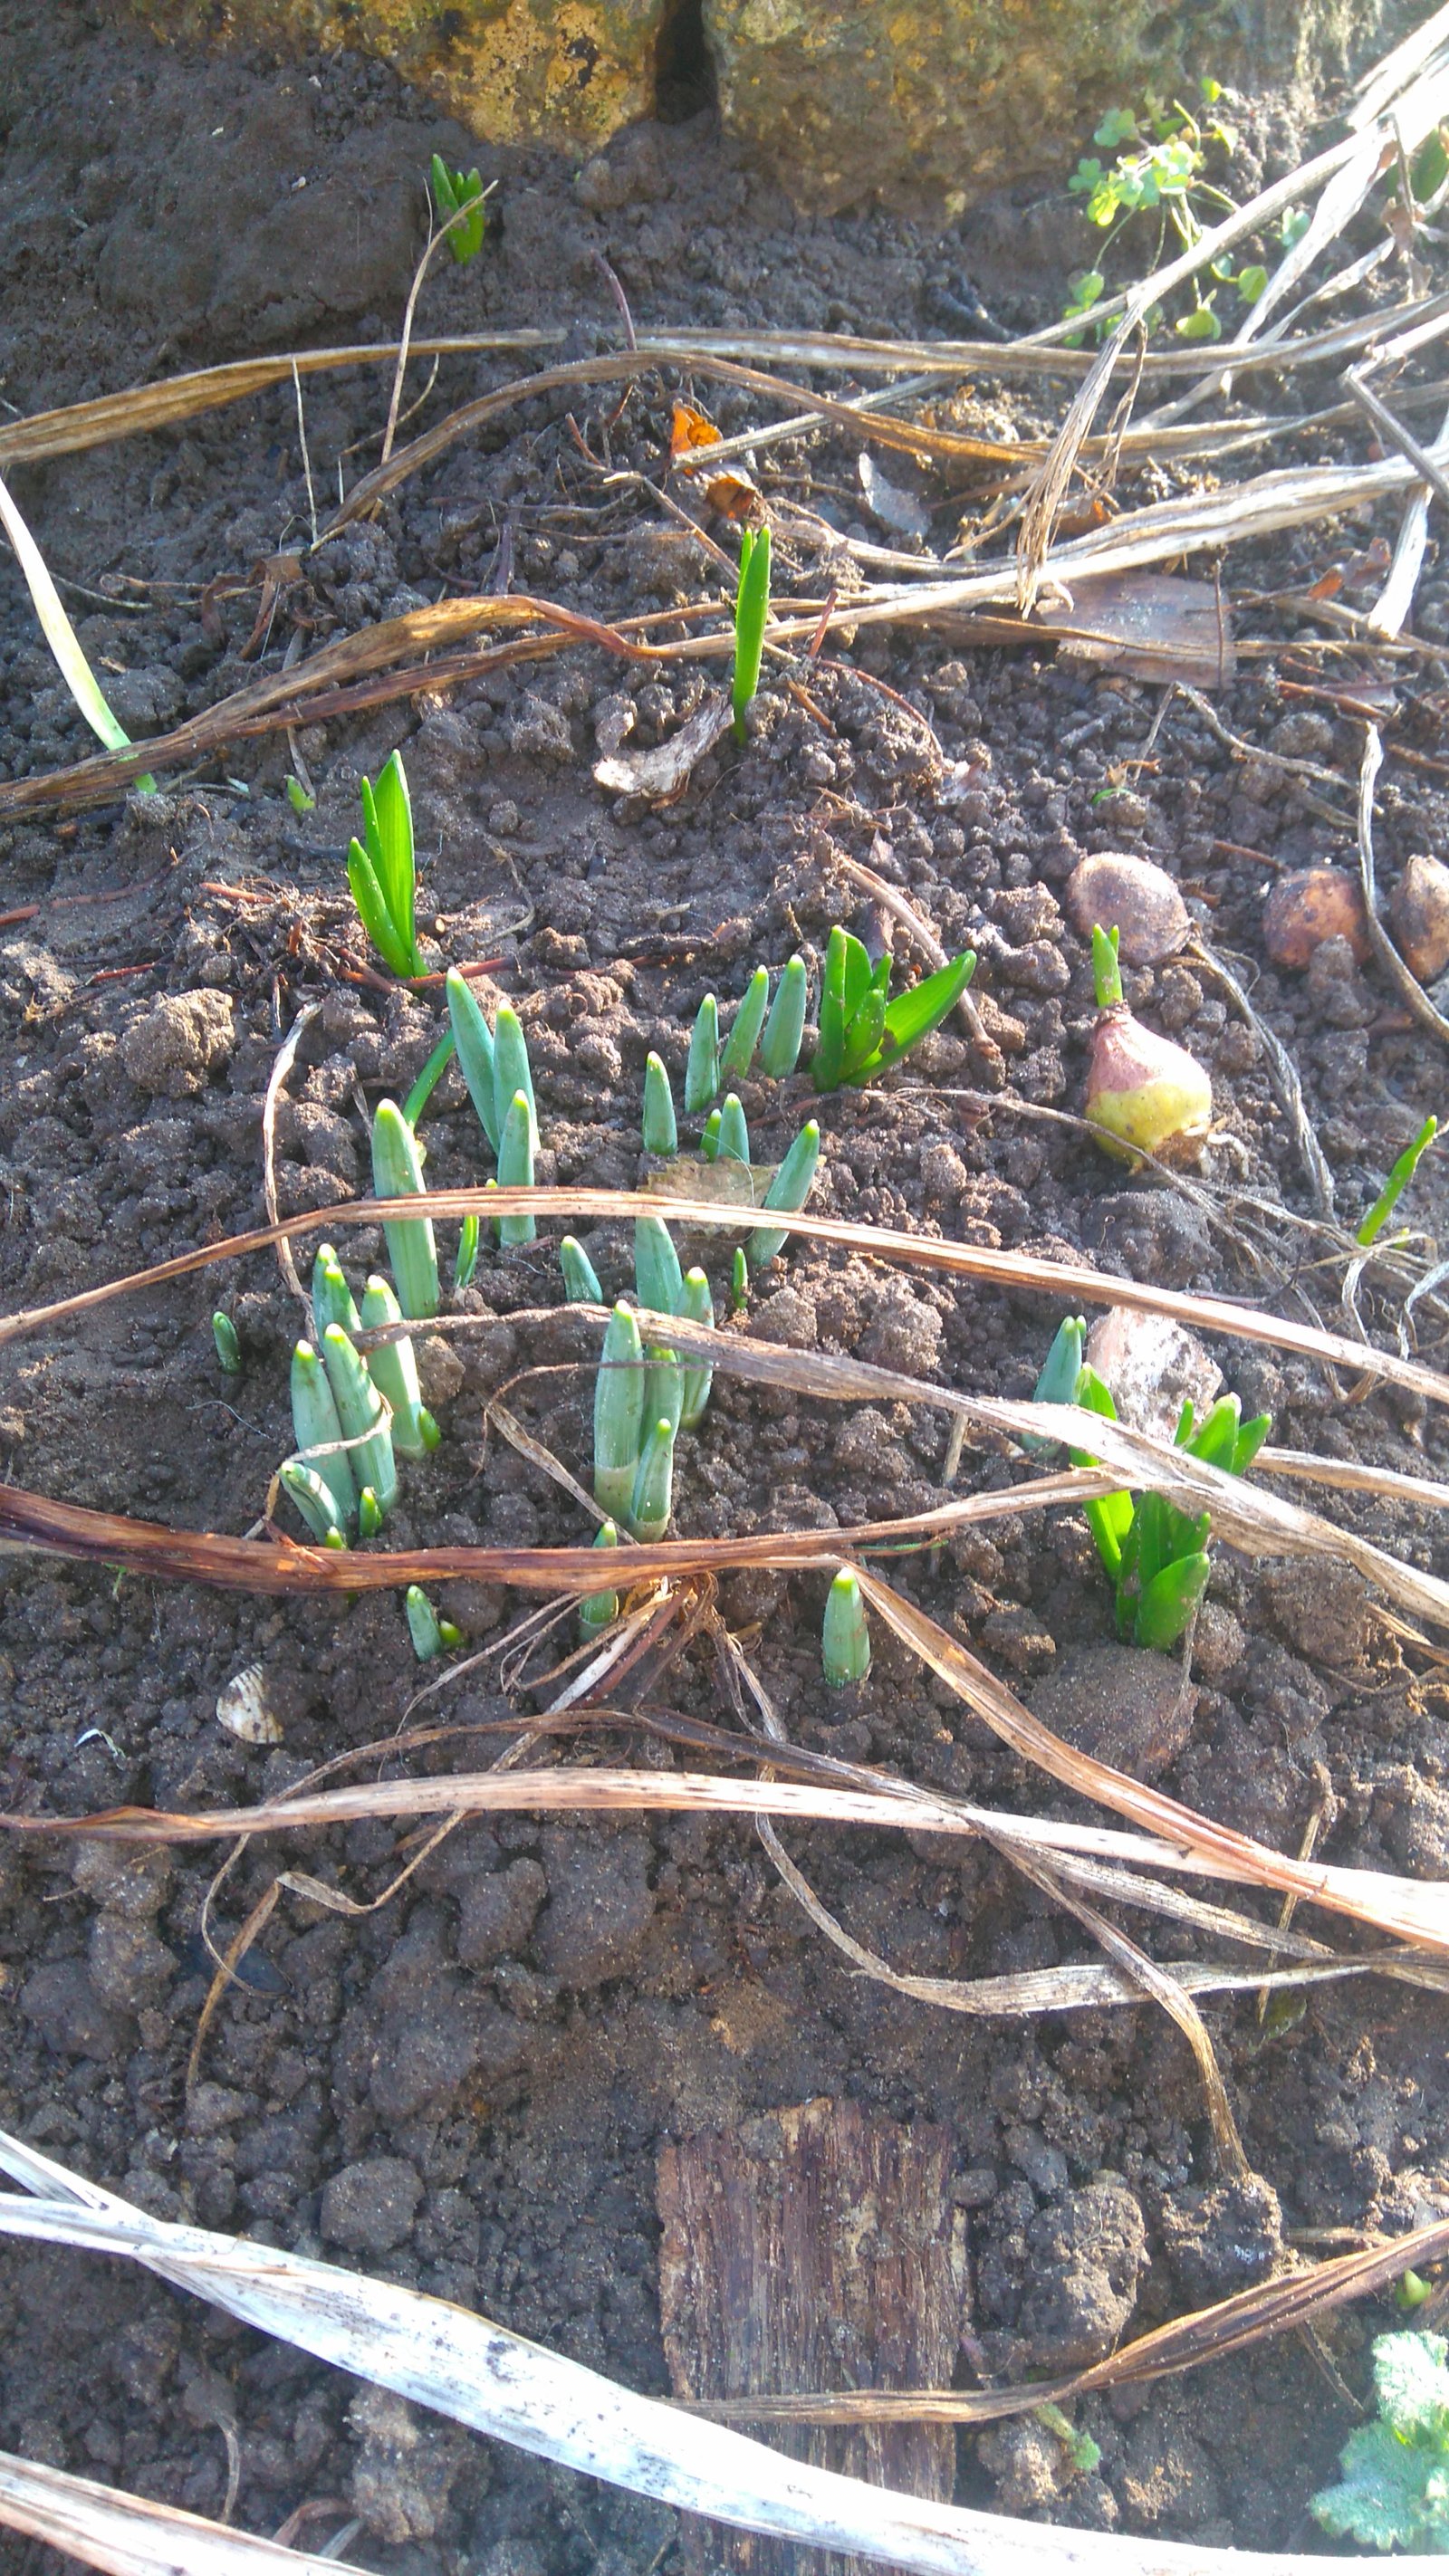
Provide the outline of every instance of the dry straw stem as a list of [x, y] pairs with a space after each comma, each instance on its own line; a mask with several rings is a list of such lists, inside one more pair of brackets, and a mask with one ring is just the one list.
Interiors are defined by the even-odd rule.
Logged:
[[1383, 744], [1376, 726], [1366, 724], [1360, 771], [1357, 816], [1357, 842], [1368, 933], [1376, 955], [1413, 1017], [1443, 1043], [1449, 1043], [1449, 1026], [1399, 954], [1383, 926], [1379, 908], [1373, 838], [1373, 790], [1383, 758]]
[[[885, 2562], [921, 2576], [1301, 2576], [1301, 2557], [1232, 2551], [1044, 2526], [908, 2496], [783, 2457], [763, 2443], [627, 2389], [457, 2306], [273, 2247], [158, 2220], [0, 2131], [0, 2165], [37, 2198], [0, 2197], [0, 2233], [126, 2257], [172, 2284], [328, 2362], [525, 2451], [724, 2524]], [[1440, 2561], [1415, 2557], [1396, 2562], [1413, 2576], [1430, 2576]]]
[[362, 2576], [350, 2561], [293, 2549], [167, 2505], [0, 2452], [0, 2525], [114, 2576], [230, 2576]]
[[1044, 2402], [1066, 2403], [1101, 2389], [1143, 2385], [1247, 2349], [1276, 2334], [1306, 2327], [1344, 2304], [1376, 2293], [1418, 2264], [1439, 2261], [1449, 2249], [1449, 2221], [1441, 2219], [1392, 2242], [1342, 2256], [1263, 2285], [1152, 2330], [1088, 2369], [1054, 2381], [983, 2390], [860, 2390], [841, 2393], [806, 2393], [696, 2402], [691, 2411], [725, 2422], [851, 2423], [926, 2421], [982, 2424], [1030, 2411]]
[[[294, 367], [299, 374], [395, 364], [401, 345], [395, 341], [282, 352], [199, 370], [0, 424], [0, 472], [166, 429], [290, 381]], [[896, 375], [904, 368], [950, 380], [985, 368], [995, 375], [1073, 377], [1096, 365], [1094, 354], [1030, 338], [1000, 343], [981, 341], [895, 342], [828, 333], [698, 332], [641, 333], [636, 353], [618, 353], [603, 381], [636, 372], [635, 357], [692, 368], [710, 356], [758, 359], [767, 367], [783, 362], [829, 372]], [[1234, 353], [1234, 373], [1270, 367], [1276, 372], [1333, 362], [1379, 342], [1391, 322], [1412, 323], [1436, 317], [1449, 299], [1431, 296], [1408, 300], [1391, 314], [1381, 310], [1284, 343]], [[522, 353], [559, 346], [568, 335], [561, 328], [412, 339], [414, 356], [469, 357]], [[1201, 374], [1200, 353], [1170, 350], [1147, 353], [1140, 363], [1146, 378]], [[536, 379], [524, 379], [520, 400], [541, 389]], [[1136, 352], [1127, 352], [1120, 363], [1136, 372]], [[813, 394], [805, 399], [810, 418], [816, 417]]]

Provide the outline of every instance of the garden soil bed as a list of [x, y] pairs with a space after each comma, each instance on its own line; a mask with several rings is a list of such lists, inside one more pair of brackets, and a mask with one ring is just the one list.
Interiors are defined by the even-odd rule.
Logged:
[[[818, 1210], [1335, 1317], [1336, 1274], [1305, 1271], [1286, 1220], [1255, 1265], [1232, 1189], [1305, 1211], [1303, 1173], [1253, 1034], [1186, 965], [1135, 979], [1137, 1004], [1211, 1065], [1220, 1110], [1209, 1206], [1129, 1176], [1044, 1110], [1080, 1107], [1091, 981], [1058, 899], [1084, 851], [1137, 849], [1174, 872], [1296, 1061], [1350, 1226], [1442, 1090], [1443, 1061], [1374, 973], [1278, 979], [1265, 970], [1260, 904], [1276, 868], [1353, 851], [1325, 791], [1231, 757], [1178, 699], [1137, 771], [1159, 696], [1139, 682], [910, 630], [823, 659], [797, 694], [769, 673], [747, 746], [721, 745], [662, 813], [594, 784], [599, 742], [645, 748], [691, 712], [709, 675], [681, 664], [667, 682], [587, 651], [303, 733], [316, 809], [293, 814], [285, 736], [235, 746], [213, 773], [111, 809], [0, 833], [0, 1303], [31, 1306], [262, 1221], [262, 1093], [296, 1009], [320, 1002], [277, 1125], [283, 1211], [334, 1205], [366, 1182], [364, 1103], [409, 1086], [439, 1033], [437, 1006], [338, 980], [358, 782], [401, 744], [413, 793], [428, 935], [440, 963], [502, 954], [536, 1066], [545, 1179], [632, 1186], [645, 1052], [679, 1071], [698, 1002], [868, 916], [841, 855], [888, 876], [948, 946], [973, 945], [994, 1055], [943, 1031], [885, 1085], [824, 1101]], [[163, 2214], [325, 2254], [464, 2303], [642, 2390], [663, 2392], [655, 2164], [665, 2142], [826, 2095], [949, 2132], [971, 2266], [961, 2378], [1057, 2370], [1312, 2251], [1449, 2211], [1449, 2090], [1440, 2000], [1367, 1981], [1318, 1988], [1296, 2016], [1234, 1998], [1207, 2013], [1260, 2192], [1224, 2197], [1196, 2073], [1178, 2031], [1151, 2008], [973, 2023], [868, 1983], [820, 1941], [743, 1822], [571, 1823], [520, 1816], [460, 1830], [378, 1911], [353, 1918], [284, 1896], [186, 2074], [209, 1979], [200, 1918], [216, 1854], [0, 1842], [0, 2122]], [[389, 337], [408, 289], [428, 153], [467, 141], [377, 67], [160, 52], [102, 9], [14, 0], [0, 81], [0, 389], [23, 412], [257, 348]], [[293, 388], [12, 478], [104, 685], [138, 735], [199, 709], [297, 649], [447, 595], [512, 584], [608, 619], [705, 596], [719, 575], [634, 476], [663, 480], [675, 384], [513, 411], [304, 562], [260, 635], [254, 566], [309, 534]], [[118, 2265], [19, 2246], [0, 2259], [0, 2445], [215, 2515], [235, 2429], [241, 2522], [269, 2533], [309, 2502], [363, 2521], [346, 2554], [412, 2576], [581, 2576], [671, 2565], [672, 2516], [405, 2410]], [[868, 216], [812, 221], [719, 149], [707, 115], [625, 138], [579, 179], [542, 156], [488, 156], [499, 220], [477, 265], [429, 280], [420, 329], [566, 328], [581, 355], [617, 331], [605, 252], [641, 324], [924, 332], [1046, 320], [1060, 298], [1065, 199], [1039, 190], [937, 237]], [[19, 1556], [0, 1570], [0, 1796], [7, 1808], [244, 1805], [398, 1728], [420, 1681], [396, 1597], [279, 1604]], [[1320, 1814], [1325, 1856], [1429, 1876], [1449, 1870], [1441, 1665], [1392, 1633], [1348, 1571], [1250, 1565], [1221, 1551], [1169, 1790], [1285, 1851]], [[13, 1344], [0, 1367], [0, 1462], [13, 1482], [96, 1507], [242, 1534], [290, 1443], [286, 1361], [300, 1317], [269, 1255], [103, 1308], [67, 1332]], [[960, 2498], [1107, 2527], [1265, 2547], [1313, 2545], [1305, 2499], [1330, 2473], [1386, 2306], [1192, 2376], [1081, 2407], [1101, 2464], [1083, 2474], [1035, 2423], [960, 2441]], [[586, 1345], [509, 1321], [560, 1296], [554, 1238], [484, 1259], [463, 1301], [493, 1329], [423, 1354], [443, 1445], [407, 1479], [393, 1543], [535, 1545], [587, 1536], [579, 1507], [482, 1424], [498, 1387], [575, 1473], [588, 1473]], [[722, 1379], [675, 1487], [681, 1533], [842, 1524], [940, 1500], [944, 1419], [899, 1407], [839, 1408]], [[823, 1578], [726, 1577], [721, 1601], [794, 1739], [989, 1803], [1079, 1814], [882, 1635], [868, 1682], [842, 1701], [818, 1670]], [[993, 1394], [1026, 1394], [1060, 1315], [1040, 1299], [914, 1276], [820, 1247], [790, 1250], [753, 1288], [760, 1332]], [[968, 1977], [1087, 1956], [1082, 1935], [989, 1852], [813, 1827], [790, 1847], [832, 1911], [902, 1971]], [[1111, 1605], [1081, 1522], [1056, 1514], [893, 1562], [896, 1579], [1027, 1695], [1110, 1636]], [[1224, 1344], [1225, 1379], [1292, 1444], [1444, 1476], [1444, 1417]], [[0, 564], [0, 779], [51, 769], [87, 748], [8, 553]], [[410, 1848], [381, 1824], [247, 1849], [216, 1900], [224, 1938], [289, 1860], [364, 1900], [386, 1889]], [[319, 507], [375, 459], [388, 378], [365, 368], [306, 381], [306, 430]], [[1279, 696], [1261, 660], [1216, 702], [1232, 730], [1353, 778], [1359, 729]], [[761, 454], [762, 488], [871, 540], [849, 442], [817, 435]], [[1389, 764], [1379, 833], [1384, 873], [1447, 838], [1433, 771]], [[1241, 593], [1300, 583], [1394, 525], [1384, 519], [1233, 559]], [[426, 1126], [435, 1185], [483, 1178], [476, 1122], [451, 1072]], [[1367, 1535], [1443, 1571], [1432, 1515], [1329, 1497]], [[713, 1656], [695, 1648], [650, 1687], [658, 1703], [732, 1724]], [[218, 1693], [260, 1662], [281, 1740], [248, 1745], [217, 1724]], [[475, 1649], [497, 1643], [525, 1601], [465, 1584], [446, 1603]], [[429, 1709], [465, 1726], [508, 1718], [496, 1655]], [[778, 1159], [811, 1095], [747, 1090], [757, 1158]], [[504, 359], [443, 361], [424, 420], [527, 367]], [[1031, 404], [982, 378], [955, 405], [958, 426], [1031, 429]], [[246, 1370], [221, 1377], [207, 1319], [220, 1300], [237, 1322]], [[694, 388], [726, 435], [760, 420], [747, 396]], [[610, 1294], [629, 1276], [619, 1227], [589, 1239]], [[601, 1729], [575, 1758], [677, 1758]], [[1446, 1195], [1431, 1157], [1412, 1217], [1442, 1235]], [[1008, 1481], [1005, 1457], [968, 1445], [958, 1485]], [[1419, 632], [1449, 632], [1449, 596], [1429, 568]], [[493, 1752], [466, 1735], [431, 1756], [440, 1770]]]

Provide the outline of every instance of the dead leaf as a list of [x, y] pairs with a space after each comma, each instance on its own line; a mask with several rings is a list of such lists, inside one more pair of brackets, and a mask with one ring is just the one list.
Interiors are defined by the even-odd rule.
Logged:
[[1225, 686], [1235, 676], [1235, 657], [1224, 607], [1214, 584], [1181, 576], [1130, 571], [1072, 581], [1070, 599], [1044, 600], [1037, 609], [1037, 621], [1060, 635], [1060, 652], [1072, 658], [1152, 681], [1179, 680], [1203, 689]]
[[[673, 413], [669, 460], [672, 469], [697, 483], [708, 467], [710, 450], [721, 443], [721, 433], [705, 414], [676, 400]], [[744, 471], [732, 466], [701, 484], [708, 507], [736, 523], [746, 519], [763, 503], [758, 488]]]
[[895, 533], [926, 540], [930, 529], [929, 511], [917, 496], [892, 483], [881, 470], [867, 451], [858, 457], [858, 475], [865, 502], [872, 515], [882, 526]]
[[731, 722], [731, 702], [723, 692], [712, 692], [678, 732], [654, 749], [615, 754], [597, 761], [592, 772], [597, 784], [614, 793], [643, 795], [656, 804], [670, 803], [684, 792], [694, 768], [723, 736]]

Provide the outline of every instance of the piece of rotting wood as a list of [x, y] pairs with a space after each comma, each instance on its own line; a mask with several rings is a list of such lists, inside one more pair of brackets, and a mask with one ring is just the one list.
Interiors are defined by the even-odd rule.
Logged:
[[[734, 2130], [671, 2142], [660, 2154], [656, 2188], [661, 2221], [660, 2294], [664, 2345], [675, 2396], [697, 2401], [763, 2393], [950, 2385], [970, 2297], [964, 2219], [950, 2204], [951, 2140], [941, 2127], [868, 2117], [852, 2102], [819, 2099], [747, 2120]], [[774, 2425], [765, 2438], [798, 2459], [938, 2501], [951, 2499], [955, 2476], [955, 2440], [949, 2426], [871, 2423], [848, 2429]], [[692, 2576], [725, 2566], [746, 2576], [799, 2576], [803, 2565], [823, 2576], [866, 2576], [867, 2562], [685, 2517], [685, 2556]]]

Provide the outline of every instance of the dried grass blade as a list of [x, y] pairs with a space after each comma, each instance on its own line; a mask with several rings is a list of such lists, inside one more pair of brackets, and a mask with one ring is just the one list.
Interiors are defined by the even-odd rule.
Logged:
[[[183, 1812], [122, 1808], [75, 1818], [32, 1812], [0, 1812], [0, 1832], [186, 1843], [260, 1832], [316, 1830], [362, 1819], [495, 1812], [708, 1812], [989, 1838], [1033, 1851], [1060, 1849], [1289, 1893], [1366, 1924], [1416, 1948], [1449, 1953], [1449, 1890], [1440, 1882], [1419, 1882], [1376, 1871], [1304, 1862], [1275, 1852], [1062, 1744], [931, 1622], [913, 1613], [926, 1637], [899, 1616], [911, 1607], [863, 1572], [862, 1587], [903, 1636], [1002, 1737], [1051, 1776], [1144, 1827], [1139, 1835], [1012, 1813], [883, 1787], [875, 1793], [771, 1779], [753, 1781], [682, 1772], [583, 1767], [383, 1780], [269, 1801], [250, 1808]], [[990, 1688], [965, 1687], [953, 1652]]]
[[1192, 1852], [1203, 1865], [1241, 1881], [1277, 1887], [1368, 1923], [1398, 1939], [1449, 1953], [1449, 1884], [1392, 1879], [1385, 1874], [1300, 1862], [1276, 1853], [1067, 1744], [1030, 1713], [996, 1677], [950, 1635], [867, 1566], [856, 1569], [864, 1596], [894, 1630], [1013, 1751], [1068, 1787], [1125, 1816], [1179, 1851]]
[[1443, 1043], [1449, 1044], [1449, 1022], [1442, 1017], [1395, 948], [1383, 926], [1379, 908], [1373, 837], [1373, 790], [1383, 758], [1383, 744], [1376, 726], [1369, 722], [1366, 726], [1360, 772], [1357, 820], [1359, 863], [1370, 940], [1377, 956], [1412, 1015]]
[[[1400, 1385], [1438, 1405], [1449, 1404], [1449, 1377], [1400, 1355], [1366, 1348], [1350, 1338], [1244, 1305], [1115, 1277], [1087, 1266], [1055, 1262], [840, 1220], [781, 1212], [777, 1222], [791, 1236], [959, 1277], [993, 1282], [1006, 1290], [1034, 1292], [1069, 1306], [1082, 1301], [1168, 1315], [1200, 1332], [1264, 1344]], [[276, 1241], [423, 1212], [442, 1221], [473, 1214], [587, 1215], [607, 1221], [659, 1213], [659, 1199], [647, 1193], [540, 1185], [530, 1190], [449, 1190], [402, 1202], [354, 1201], [223, 1239], [69, 1297], [0, 1318], [0, 1345], [37, 1330], [52, 1333], [63, 1324], [115, 1298], [158, 1287], [218, 1263], [272, 1248]], [[739, 1227], [739, 1213], [714, 1203], [679, 1200], [670, 1202], [671, 1219], [726, 1232]]]
[[350, 2562], [293, 2549], [191, 2513], [9, 2454], [0, 2452], [0, 2524], [114, 2576], [158, 2576], [158, 2571], [175, 2571], [175, 2576], [362, 2576]]
[[907, 2496], [785, 2458], [762, 2443], [624, 2388], [453, 2305], [278, 2249], [161, 2221], [90, 2186], [0, 2132], [0, 2165], [46, 2199], [0, 2196], [0, 2233], [119, 2255], [307, 2352], [526, 2451], [725, 2524], [857, 2554], [926, 2576], [1138, 2576], [1295, 2575], [1300, 2562], [1060, 2531]]
[[[1439, 2219], [1392, 2242], [1333, 2259], [1286, 2278], [1255, 2286], [1225, 2301], [1152, 2330], [1086, 2370], [1055, 2382], [979, 2391], [859, 2391], [724, 2400], [700, 2405], [694, 2410], [720, 2421], [843, 2423], [871, 2421], [988, 2422], [1031, 2410], [1046, 2400], [1061, 2403], [1105, 2387], [1142, 2385], [1245, 2349], [1277, 2333], [1294, 2330], [1355, 2299], [1372, 2295], [1412, 2267], [1442, 2259], [1449, 2246], [1449, 2220]], [[1240, 2563], [1250, 2571], [1260, 2563], [1249, 2553]]]

